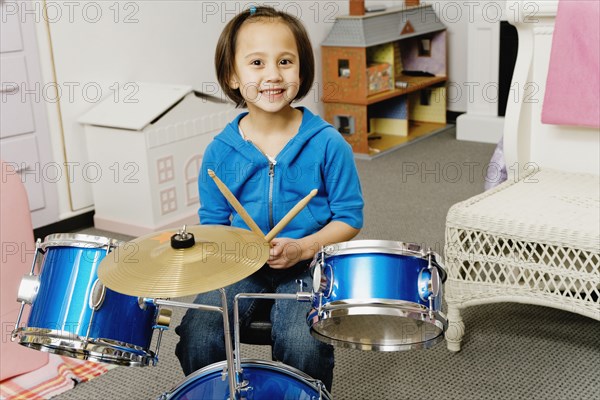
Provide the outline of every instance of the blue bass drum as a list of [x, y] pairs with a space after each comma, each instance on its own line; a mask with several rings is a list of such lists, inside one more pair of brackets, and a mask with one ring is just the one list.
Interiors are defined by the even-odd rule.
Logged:
[[103, 237], [79, 234], [53, 234], [45, 238], [40, 251], [44, 253], [39, 277], [25, 275], [19, 290], [19, 300], [31, 304], [31, 311], [26, 326], [18, 328], [19, 344], [34, 349], [81, 359], [128, 366], [143, 366], [156, 363], [156, 358], [150, 348], [157, 309], [151, 301], [118, 293], [107, 288], [98, 280], [97, 273], [98, 265], [112, 249], [119, 245], [118, 241]]
[[340, 243], [324, 247], [315, 257], [312, 264], [313, 272], [313, 307], [306, 318], [312, 335], [320, 341], [337, 346], [376, 351], [394, 351], [427, 348], [443, 339], [448, 322], [441, 311], [443, 294], [442, 290], [446, 275], [439, 256], [434, 252], [426, 251], [416, 244], [389, 241], [361, 240]]
[[[239, 398], [246, 400], [279, 399], [330, 400], [331, 396], [326, 390], [321, 382], [312, 378], [300, 371], [284, 364], [259, 360], [241, 360], [241, 366], [243, 371], [242, 376], [244, 384]], [[225, 361], [210, 365], [195, 372], [170, 391], [160, 396], [158, 400], [194, 400], [198, 399], [225, 400], [230, 398], [228, 380], [223, 372], [227, 362]]]

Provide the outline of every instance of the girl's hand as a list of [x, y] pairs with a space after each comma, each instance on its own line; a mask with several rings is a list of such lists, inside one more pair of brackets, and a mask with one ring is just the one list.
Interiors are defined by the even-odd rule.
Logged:
[[303, 250], [298, 239], [282, 238], [276, 238], [271, 241], [270, 257], [267, 262], [272, 269], [286, 269], [296, 264], [302, 260]]

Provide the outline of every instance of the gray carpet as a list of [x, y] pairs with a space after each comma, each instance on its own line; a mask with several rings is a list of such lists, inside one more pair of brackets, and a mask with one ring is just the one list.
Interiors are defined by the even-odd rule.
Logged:
[[[510, 303], [469, 307], [463, 314], [466, 330], [462, 351], [458, 353], [448, 352], [443, 342], [431, 349], [391, 353], [367, 352], [337, 348], [333, 390], [334, 399], [478, 399], [600, 399], [600, 324], [592, 319], [550, 308]], [[377, 239], [419, 243], [443, 254], [445, 217], [450, 205], [482, 192], [485, 168], [494, 149], [493, 145], [456, 141], [451, 130], [371, 161], [357, 161], [366, 203], [364, 228], [359, 235], [359, 239]], [[79, 385], [56, 398], [60, 400], [93, 399], [154, 399], [184, 378], [173, 352], [178, 336], [170, 329], [163, 338], [157, 367], [136, 368], [118, 367], [96, 379]], [[267, 359], [270, 355], [270, 347], [242, 345], [242, 357]], [[123, 239], [127, 237], [91, 229], [81, 231]], [[184, 311], [175, 309], [172, 327], [177, 325]]]

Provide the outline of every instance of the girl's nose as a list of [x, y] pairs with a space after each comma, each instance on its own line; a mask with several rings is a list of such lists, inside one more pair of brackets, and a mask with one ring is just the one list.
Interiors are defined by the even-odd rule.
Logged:
[[280, 71], [277, 65], [272, 65], [268, 67], [267, 67], [265, 71], [265, 80], [269, 82], [277, 82], [281, 80], [282, 79]]

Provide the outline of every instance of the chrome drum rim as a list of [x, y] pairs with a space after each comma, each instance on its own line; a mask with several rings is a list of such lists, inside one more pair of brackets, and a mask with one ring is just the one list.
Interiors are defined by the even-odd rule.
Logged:
[[45, 250], [46, 248], [51, 247], [63, 246], [66, 247], [91, 248], [117, 247], [123, 243], [122, 241], [105, 237], [92, 235], [67, 233], [59, 233], [57, 234], [53, 234], [46, 236], [41, 244], [41, 248]]
[[39, 328], [27, 328], [18, 329], [19, 339], [19, 344], [37, 350], [78, 359], [105, 363], [123, 366], [142, 366], [155, 365], [159, 361], [153, 352], [131, 344], [108, 339], [84, 338], [69, 332]]
[[325, 246], [322, 252], [327, 256], [331, 256], [355, 254], [374, 254], [372, 253], [399, 255], [426, 258], [428, 254], [434, 255], [437, 259], [441, 259], [438, 254], [423, 247], [415, 243], [381, 240], [354, 240], [345, 242], [337, 243]]
[[432, 311], [421, 305], [405, 301], [385, 299], [370, 299], [366, 300], [349, 300], [332, 302], [322, 307], [320, 315], [316, 309], [311, 310], [308, 317], [311, 335], [320, 341], [339, 347], [350, 348], [369, 351], [400, 351], [430, 348], [444, 339], [444, 335], [448, 325], [445, 315], [438, 311]]

